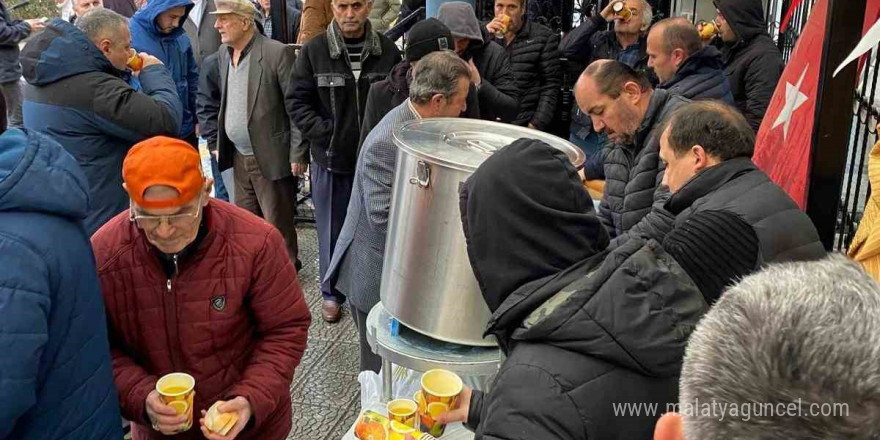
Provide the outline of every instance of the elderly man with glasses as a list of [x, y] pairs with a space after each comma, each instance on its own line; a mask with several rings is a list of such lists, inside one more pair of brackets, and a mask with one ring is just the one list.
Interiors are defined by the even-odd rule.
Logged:
[[[123, 415], [132, 422], [136, 439], [160, 439], [176, 433], [176, 439], [245, 439], [285, 440], [291, 427], [291, 405], [289, 387], [306, 346], [307, 333], [311, 318], [281, 233], [271, 225], [243, 209], [209, 197], [212, 181], [202, 175], [199, 154], [184, 141], [165, 137], [153, 137], [134, 146], [125, 159], [122, 172], [125, 189], [131, 198], [130, 210], [113, 218], [91, 237], [106, 305], [113, 369]], [[163, 402], [156, 389], [157, 378], [172, 372], [187, 373], [195, 378], [195, 395], [192, 411], [196, 419], [191, 429], [181, 432], [188, 418]], [[198, 416], [220, 400], [219, 411], [236, 413], [239, 419], [225, 437], [209, 431]]]

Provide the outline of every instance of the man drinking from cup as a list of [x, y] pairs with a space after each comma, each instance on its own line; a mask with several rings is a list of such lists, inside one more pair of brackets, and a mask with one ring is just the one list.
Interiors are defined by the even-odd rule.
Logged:
[[[562, 78], [559, 61], [559, 37], [549, 28], [539, 23], [527, 19], [525, 15], [525, 0], [494, 0], [495, 18], [484, 26], [487, 32], [496, 36], [495, 42], [504, 47], [510, 59], [510, 64], [515, 76], [520, 99], [519, 114], [511, 123], [544, 131], [549, 129], [554, 118]], [[499, 34], [504, 38], [496, 38]]]
[[[131, 421], [135, 439], [160, 439], [173, 434], [180, 440], [200, 439], [221, 440], [241, 439], [284, 440], [292, 426], [289, 388], [305, 347], [311, 317], [280, 232], [269, 224], [242, 209], [209, 197], [212, 181], [203, 176], [198, 153], [182, 140], [156, 136], [132, 147], [123, 164], [123, 186], [131, 198], [131, 209], [110, 220], [92, 238], [107, 311], [114, 374], [123, 416]], [[213, 421], [236, 419], [231, 427]], [[166, 377], [171, 373], [179, 373], [175, 382]]]

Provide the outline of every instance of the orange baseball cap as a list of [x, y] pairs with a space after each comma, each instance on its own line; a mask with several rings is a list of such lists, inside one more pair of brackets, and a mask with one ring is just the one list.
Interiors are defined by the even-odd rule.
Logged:
[[[200, 156], [196, 149], [184, 141], [164, 136], [157, 136], [141, 142], [132, 147], [124, 160], [122, 174], [129, 196], [138, 206], [149, 209], [158, 209], [181, 206], [198, 196], [205, 182], [205, 178], [202, 173]], [[148, 188], [157, 185], [173, 187], [180, 195], [175, 199], [156, 201], [144, 201], [144, 194]]]

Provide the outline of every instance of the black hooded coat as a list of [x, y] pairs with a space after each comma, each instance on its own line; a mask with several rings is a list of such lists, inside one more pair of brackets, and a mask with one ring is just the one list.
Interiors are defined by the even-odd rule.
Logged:
[[[708, 307], [695, 284], [657, 242], [633, 238], [611, 252], [601, 250], [609, 242], [575, 170], [563, 154], [536, 140], [519, 140], [488, 158], [463, 187], [461, 209], [469, 257], [486, 302], [493, 313], [487, 332], [495, 335], [508, 357], [495, 377], [491, 393], [473, 392], [467, 425], [476, 431], [476, 439], [627, 439], [650, 438], [656, 420], [669, 403], [677, 402], [679, 373], [687, 338]], [[657, 413], [628, 413], [626, 404], [657, 405]]]
[[782, 57], [776, 45], [767, 33], [762, 4], [752, 0], [716, 0], [715, 4], [737, 36], [737, 40], [732, 43], [726, 43], [722, 49], [722, 57], [724, 64], [724, 72], [728, 78], [735, 103], [755, 132], [757, 132], [784, 68]]

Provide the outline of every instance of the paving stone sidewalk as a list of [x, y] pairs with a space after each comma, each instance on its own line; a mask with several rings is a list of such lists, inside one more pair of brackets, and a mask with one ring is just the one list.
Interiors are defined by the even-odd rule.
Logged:
[[293, 406], [293, 427], [288, 440], [339, 440], [354, 422], [360, 407], [359, 385], [357, 379], [359, 360], [356, 329], [345, 306], [341, 322], [332, 325], [326, 324], [321, 318], [321, 297], [319, 289], [317, 235], [313, 225], [306, 225], [297, 227], [300, 257], [304, 266], [299, 275], [304, 294], [312, 312], [312, 324], [309, 331], [308, 348], [302, 362], [296, 371], [291, 390]]

